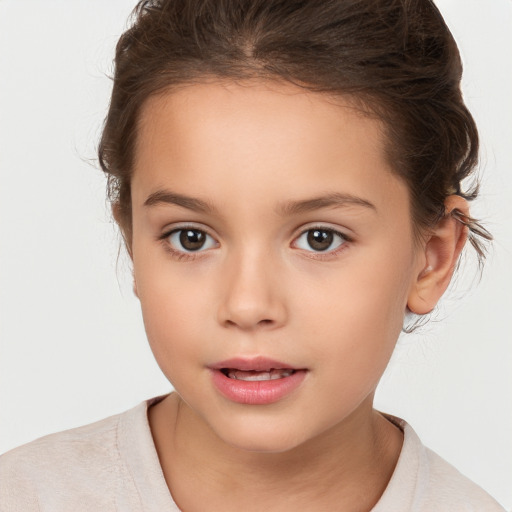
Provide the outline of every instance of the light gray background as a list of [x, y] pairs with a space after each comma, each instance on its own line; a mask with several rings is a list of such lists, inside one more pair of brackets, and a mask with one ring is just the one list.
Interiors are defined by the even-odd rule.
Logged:
[[[104, 198], [104, 177], [92, 164], [111, 85], [105, 74], [109, 72], [114, 46], [135, 1], [125, 0], [0, 0], [0, 453], [48, 433], [88, 423], [131, 407], [144, 399], [170, 390], [147, 347], [138, 303], [132, 294], [129, 265], [123, 254], [118, 258], [119, 239]], [[483, 218], [497, 239], [482, 282], [469, 288], [474, 267], [470, 257], [465, 275], [439, 312], [439, 322], [433, 322], [420, 334], [403, 338], [377, 392], [377, 408], [406, 418], [427, 444], [496, 497], [505, 506], [512, 510], [512, 337], [510, 331], [512, 299], [512, 51], [512, 2], [508, 0], [437, 0], [460, 46], [465, 65], [464, 93], [482, 134], [483, 197], [473, 208], [473, 214]]]

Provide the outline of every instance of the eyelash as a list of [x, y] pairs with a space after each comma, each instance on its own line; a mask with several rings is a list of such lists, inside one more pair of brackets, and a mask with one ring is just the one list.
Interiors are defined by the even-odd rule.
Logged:
[[[346, 245], [354, 240], [350, 236], [330, 227], [319, 225], [315, 225], [302, 230], [299, 235], [292, 239], [294, 243], [304, 235], [315, 230], [327, 232], [339, 237], [342, 241], [339, 246], [332, 250], [319, 251], [300, 249], [304, 253], [311, 259], [322, 260], [331, 259], [335, 257], [343, 251], [347, 249]], [[193, 226], [183, 225], [172, 229], [162, 234], [158, 239], [163, 244], [164, 248], [172, 257], [178, 261], [192, 261], [204, 255], [202, 250], [187, 252], [173, 248], [169, 241], [169, 237], [177, 233], [188, 230], [200, 232], [213, 239], [213, 236], [209, 234], [206, 230]]]
[[294, 238], [294, 243], [304, 235], [312, 231], [318, 231], [327, 232], [339, 237], [342, 241], [339, 246], [334, 249], [325, 251], [303, 250], [301, 251], [309, 258], [317, 260], [326, 260], [334, 258], [347, 249], [347, 244], [353, 241], [353, 238], [331, 227], [319, 224], [321, 225], [317, 225], [309, 226], [301, 231], [299, 235]]
[[160, 236], [159, 237], [159, 241], [163, 243], [164, 248], [172, 257], [178, 261], [192, 261], [202, 256], [203, 251], [192, 251], [188, 252], [181, 250], [174, 249], [168, 240], [173, 234], [188, 230], [204, 233], [204, 234], [213, 239], [213, 236], [209, 234], [206, 230], [195, 226], [183, 225], [167, 231]]

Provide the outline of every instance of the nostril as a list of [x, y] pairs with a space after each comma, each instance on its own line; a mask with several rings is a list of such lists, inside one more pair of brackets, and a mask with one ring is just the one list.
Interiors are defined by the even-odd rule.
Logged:
[[269, 327], [273, 326], [276, 322], [271, 319], [264, 319], [254, 322], [244, 322], [243, 319], [234, 320], [230, 319], [226, 319], [224, 325], [228, 327], [240, 327], [246, 329], [262, 328]]

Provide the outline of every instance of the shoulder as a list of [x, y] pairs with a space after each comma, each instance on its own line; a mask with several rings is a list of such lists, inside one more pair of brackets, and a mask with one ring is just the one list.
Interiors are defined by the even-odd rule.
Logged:
[[100, 454], [104, 456], [106, 450], [111, 451], [105, 446], [114, 438], [120, 415], [115, 415], [87, 425], [45, 436], [7, 452], [0, 457], [0, 462], [2, 470], [15, 467], [21, 470], [31, 470], [35, 467], [43, 467], [49, 469], [57, 463], [65, 465], [71, 457], [74, 463], [82, 461]]
[[117, 440], [120, 422], [127, 413], [122, 413], [85, 426], [46, 436], [9, 451], [0, 457], [0, 512], [15, 510], [33, 511], [46, 510], [116, 510], [107, 503], [109, 496], [114, 495], [112, 487], [116, 486], [123, 468]]
[[374, 511], [378, 512], [390, 510], [409, 512], [451, 512], [455, 510], [459, 512], [504, 512], [503, 508], [484, 490], [461, 473], [457, 469], [434, 452], [423, 445], [414, 430], [404, 420], [388, 415], [384, 415], [391, 421], [401, 428], [404, 433], [404, 443], [397, 465], [386, 490]]
[[463, 512], [478, 512], [476, 511], [502, 512], [504, 509], [485, 491], [460, 472], [453, 466], [443, 459], [433, 451], [425, 447], [425, 465], [426, 469], [425, 473], [425, 497], [428, 504], [444, 504], [446, 510], [453, 510], [449, 507], [456, 507]]

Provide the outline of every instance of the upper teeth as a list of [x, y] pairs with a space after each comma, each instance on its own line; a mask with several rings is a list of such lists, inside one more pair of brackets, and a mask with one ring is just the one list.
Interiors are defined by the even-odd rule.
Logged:
[[261, 381], [274, 380], [290, 376], [294, 370], [290, 369], [272, 369], [269, 371], [245, 371], [233, 369], [228, 369], [227, 376], [232, 379], [247, 381]]

